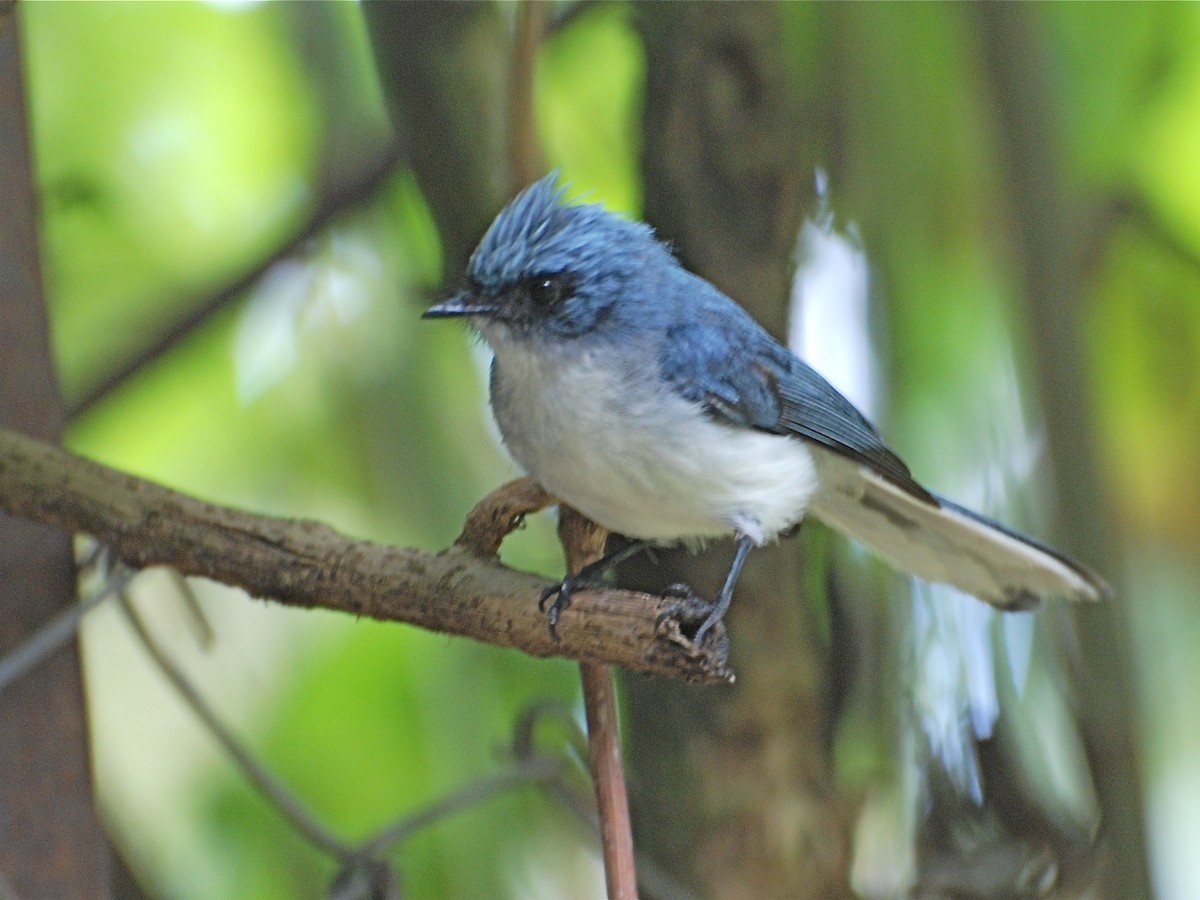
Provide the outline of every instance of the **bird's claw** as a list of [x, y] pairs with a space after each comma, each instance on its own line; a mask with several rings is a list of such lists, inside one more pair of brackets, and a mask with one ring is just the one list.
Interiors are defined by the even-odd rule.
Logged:
[[669, 586], [662, 592], [662, 596], [672, 601], [665, 606], [656, 621], [656, 628], [668, 620], [677, 622], [681, 633], [696, 647], [700, 646], [707, 632], [722, 619], [724, 610], [718, 603], [701, 598], [688, 584], [677, 583]]
[[[546, 613], [546, 603], [549, 598], [557, 594], [561, 596], [566, 586], [566, 582], [564, 581], [549, 586], [541, 591], [538, 602], [538, 608], [539, 612]], [[556, 606], [559, 601], [556, 600]]]
[[[721, 623], [729, 602], [710, 601], [700, 597], [688, 584], [676, 583], [669, 586], [662, 592], [662, 596], [670, 601], [662, 610], [656, 620], [656, 630], [669, 620], [678, 623], [679, 632], [697, 648], [701, 645], [707, 633]], [[586, 573], [583, 578], [578, 575], [565, 577], [562, 581], [548, 586], [542, 590], [538, 602], [538, 610], [546, 614], [548, 629], [553, 640], [559, 640], [557, 628], [562, 613], [570, 604], [575, 592], [593, 583]], [[553, 602], [546, 606], [553, 596]]]
[[[585, 585], [588, 581], [569, 576], [560, 582], [550, 585], [541, 591], [538, 603], [538, 610], [546, 614], [549, 633], [554, 640], [558, 641], [557, 627], [561, 614], [570, 604], [573, 594]], [[551, 597], [555, 598], [552, 604], [547, 608], [547, 602]]]

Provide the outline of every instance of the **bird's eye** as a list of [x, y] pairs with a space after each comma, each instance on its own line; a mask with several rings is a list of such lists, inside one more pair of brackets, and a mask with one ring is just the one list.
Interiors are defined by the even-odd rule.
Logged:
[[528, 282], [528, 292], [530, 299], [535, 306], [545, 309], [555, 306], [568, 294], [568, 286], [565, 279], [559, 275], [536, 276]]

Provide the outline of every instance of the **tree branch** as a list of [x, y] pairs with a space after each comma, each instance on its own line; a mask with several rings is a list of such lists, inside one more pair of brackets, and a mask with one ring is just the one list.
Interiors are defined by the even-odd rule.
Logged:
[[233, 760], [252, 785], [271, 802], [296, 832], [320, 850], [344, 862], [353, 856], [353, 849], [322, 824], [275, 776], [270, 769], [242, 745], [175, 662], [151, 634], [129, 597], [126, 588], [118, 589], [119, 604], [136, 637], [161, 673], [200, 721], [211, 736]]
[[[614, 671], [609, 667], [581, 661], [580, 668], [584, 703], [588, 732], [588, 757], [599, 818], [607, 891], [610, 900], [637, 900], [637, 882], [632, 830], [621, 754]], [[560, 511], [558, 533], [566, 555], [568, 572], [574, 574], [603, 557], [609, 532], [570, 507], [564, 506]]]
[[509, 197], [503, 128], [512, 37], [500, 4], [478, 3], [446, 3], [433, 0], [412, 0], [403, 3], [369, 2], [360, 6], [395, 132], [404, 140], [407, 162], [412, 168], [438, 228], [443, 254], [442, 280], [458, 280], [477, 241]]
[[546, 26], [547, 12], [544, 0], [524, 0], [517, 9], [517, 22], [512, 48], [508, 87], [508, 112], [505, 128], [511, 192], [515, 193], [542, 175], [544, 168], [534, 107], [534, 85], [537, 54]]
[[629, 591], [589, 590], [575, 594], [559, 625], [560, 640], [552, 639], [536, 601], [544, 579], [504, 567], [493, 554], [501, 539], [525, 514], [553, 501], [524, 478], [487, 497], [472, 513], [456, 546], [436, 553], [353, 540], [320, 523], [263, 516], [215, 505], [79, 457], [65, 450], [10, 431], [0, 430], [0, 510], [75, 532], [89, 533], [134, 567], [167, 565], [185, 574], [205, 577], [290, 606], [333, 609], [381, 620], [403, 621], [431, 630], [515, 648], [538, 657], [561, 656], [696, 682], [716, 683], [733, 681], [722, 650], [715, 641], [695, 649], [684, 635], [667, 599]]
[[302, 250], [307, 242], [330, 226], [335, 219], [347, 211], [370, 200], [397, 168], [402, 159], [399, 147], [391, 145], [376, 150], [366, 159], [361, 170], [345, 183], [330, 186], [323, 190], [318, 204], [304, 221], [253, 265], [230, 282], [187, 309], [139, 348], [68, 403], [67, 417], [76, 418], [98, 404], [157, 360], [181, 344], [232, 303], [243, 298], [274, 265]]

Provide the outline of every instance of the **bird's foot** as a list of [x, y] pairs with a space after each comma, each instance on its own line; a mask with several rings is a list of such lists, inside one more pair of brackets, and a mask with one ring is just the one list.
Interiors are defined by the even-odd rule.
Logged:
[[[538, 605], [539, 610], [546, 613], [550, 634], [554, 640], [558, 640], [557, 627], [562, 611], [568, 607], [575, 592], [586, 587], [592, 587], [602, 584], [603, 575], [621, 562], [650, 546], [644, 541], [631, 541], [625, 546], [586, 565], [573, 575], [568, 575], [559, 583], [551, 585], [542, 591]], [[551, 597], [556, 598], [547, 611], [546, 603]]]
[[[570, 604], [573, 594], [577, 591], [595, 584], [594, 579], [581, 575], [568, 576], [560, 582], [548, 586], [541, 592], [538, 603], [538, 610], [546, 614], [549, 631], [552, 638], [558, 641], [557, 627], [561, 614]], [[553, 602], [547, 608], [547, 602], [553, 597]]]
[[662, 596], [672, 601], [663, 610], [658, 617], [656, 625], [660, 625], [667, 620], [673, 620], [679, 623], [679, 630], [694, 646], [699, 647], [707, 633], [721, 620], [728, 605], [702, 598], [688, 585], [683, 583], [677, 583], [669, 586], [663, 591]]

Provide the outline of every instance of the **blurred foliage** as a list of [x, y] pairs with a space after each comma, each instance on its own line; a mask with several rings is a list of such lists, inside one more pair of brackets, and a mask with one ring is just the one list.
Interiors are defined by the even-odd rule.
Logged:
[[535, 104], [541, 141], [551, 164], [561, 166], [576, 183], [570, 193], [594, 194], [614, 209], [635, 213], [640, 207], [640, 188], [636, 174], [636, 160], [639, 149], [637, 125], [644, 64], [640, 45], [629, 23], [628, 9], [615, 3], [588, 10], [582, 21], [562, 30], [543, 46], [538, 62]]
[[[74, 397], [196, 302], [263, 258], [305, 215], [330, 177], [388, 139], [359, 12], [353, 4], [23, 4], [52, 318], [65, 393]], [[70, 444], [87, 455], [223, 503], [324, 520], [355, 535], [431, 548], [448, 544], [473, 501], [515, 472], [495, 440], [483, 402], [482, 353], [453, 328], [421, 324], [416, 316], [442, 275], [437, 238], [415, 178], [401, 167], [369, 205], [351, 211], [186, 343], [72, 425]], [[1156, 873], [1167, 897], [1196, 896], [1200, 873], [1182, 849], [1196, 844], [1200, 720], [1184, 686], [1200, 679], [1195, 657], [1200, 488], [1200, 8], [1193, 5], [1054, 5], [1032, 13], [1058, 79], [1062, 168], [1076, 191], [1095, 199], [1085, 305], [1106, 499], [1116, 508], [1128, 570], [1098, 559], [1131, 597], [1151, 597], [1131, 623], [1139, 640]], [[937, 475], [951, 453], [970, 458], [989, 443], [972, 429], [981, 385], [1011, 356], [1027, 371], [1016, 330], [1018, 282], [999, 222], [1009, 213], [975, 30], [957, 5], [791, 4], [784, 12], [797, 83], [832, 111], [827, 148], [838, 214], [859, 224], [887, 310], [891, 436], [921, 473]], [[206, 588], [201, 593], [225, 650], [200, 654], [168, 612], [159, 623], [204, 690], [316, 813], [352, 839], [496, 768], [518, 710], [537, 696], [575, 697], [573, 668], [402, 628], [274, 609]], [[86, 629], [101, 799], [120, 842], [155, 896], [236, 898], [318, 897], [333, 874], [185, 721], [112, 617], [98, 616]], [[579, 191], [636, 214], [639, 105], [646, 75], [629, 5], [593, 4], [548, 39], [538, 60], [536, 106], [545, 155]], [[573, 863], [562, 812], [525, 789], [424, 831], [396, 855], [411, 897], [561, 896], [596, 890], [595, 869]], [[550, 521], [541, 516], [505, 550], [513, 564], [550, 573], [560, 567]], [[160, 584], [145, 601], [170, 608], [169, 591]]]

